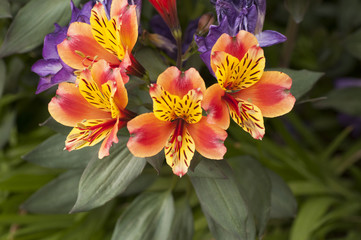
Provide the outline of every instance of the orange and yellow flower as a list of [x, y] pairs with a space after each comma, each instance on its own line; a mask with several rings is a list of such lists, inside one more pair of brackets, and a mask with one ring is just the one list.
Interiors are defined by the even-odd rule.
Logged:
[[79, 149], [88, 146], [93, 146], [103, 140], [97, 157], [102, 158], [109, 155], [109, 150], [112, 144], [118, 142], [117, 134], [118, 130], [126, 125], [126, 124], [134, 115], [125, 108], [128, 102], [127, 92], [124, 85], [119, 69], [112, 69], [105, 60], [100, 60], [89, 69], [82, 71], [77, 78], [76, 83], [60, 83], [56, 95], [49, 104], [48, 108], [51, 115], [56, 121], [66, 126], [74, 127], [66, 139], [65, 148], [69, 151]]
[[[60, 57], [66, 64], [75, 69], [81, 70], [102, 59], [106, 60], [112, 67], [120, 67], [124, 70], [128, 68], [128, 71], [134, 69], [133, 65], [139, 65], [131, 54], [131, 52], [138, 38], [138, 25], [135, 5], [128, 5], [128, 0], [113, 0], [110, 12], [110, 19], [108, 19], [106, 11], [103, 5], [99, 2], [95, 4], [91, 11], [90, 21], [90, 25], [82, 22], [74, 22], [69, 25], [66, 39], [58, 45], [58, 52]], [[124, 72], [122, 77], [126, 83], [129, 79]]]
[[263, 117], [276, 117], [287, 113], [294, 107], [295, 99], [290, 92], [292, 80], [287, 74], [276, 71], [264, 71], [265, 63], [265, 59], [263, 49], [259, 47], [256, 37], [252, 34], [246, 31], [240, 31], [234, 38], [225, 33], [220, 37], [212, 48], [211, 59], [211, 66], [217, 78], [218, 82], [207, 89], [201, 106], [208, 112], [208, 121], [218, 125], [225, 129], [229, 128], [230, 120], [229, 114], [233, 120], [246, 131], [250, 133], [254, 139], [262, 139], [265, 133]]
[[205, 91], [205, 83], [197, 71], [192, 68], [184, 72], [179, 71], [177, 67], [169, 67], [166, 71], [158, 76], [157, 83], [150, 86], [150, 94], [153, 100], [153, 113], [148, 113], [138, 116], [130, 121], [127, 126], [130, 133], [130, 138], [127, 145], [129, 149], [135, 156], [142, 157], [147, 157], [155, 155], [164, 148], [166, 160], [167, 164], [172, 167], [174, 174], [182, 177], [187, 171], [194, 154], [195, 150], [205, 157], [212, 159], [222, 159], [226, 149], [223, 143], [227, 135], [225, 130], [207, 122], [207, 117], [202, 116], [201, 102]]

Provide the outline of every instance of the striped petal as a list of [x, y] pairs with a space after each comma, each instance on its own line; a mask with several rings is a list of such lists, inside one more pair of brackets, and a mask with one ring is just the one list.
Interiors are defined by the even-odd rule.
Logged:
[[61, 43], [57, 45], [59, 56], [66, 64], [75, 69], [82, 69], [86, 68], [92, 64], [100, 59], [104, 59], [112, 66], [118, 66], [120, 62], [117, 57], [103, 48], [94, 38], [91, 32], [91, 26], [88, 24], [80, 22], [75, 22], [70, 24], [67, 34], [67, 38]]
[[56, 94], [52, 99], [48, 106], [49, 111], [52, 117], [58, 122], [64, 125], [74, 127], [78, 123], [86, 119], [105, 119], [111, 117], [110, 113], [101, 110], [91, 105], [83, 98], [75, 84], [71, 83], [61, 83], [58, 88]]
[[265, 65], [265, 60], [262, 48], [254, 46], [249, 49], [241, 60], [239, 60], [235, 57], [231, 55], [224, 52], [214, 51], [211, 57], [211, 60], [216, 67], [216, 72], [215, 72], [219, 85], [225, 90], [229, 90], [231, 91], [244, 89], [249, 87], [256, 83], [262, 76]]
[[181, 72], [178, 68], [174, 67], [169, 67], [161, 74], [159, 76], [157, 80], [157, 84], [162, 85], [165, 90], [174, 95], [176, 95], [181, 98], [189, 92], [190, 90], [200, 88], [201, 92], [204, 93], [206, 89], [204, 81], [197, 70], [193, 68], [191, 68], [184, 72]]
[[178, 118], [182, 118], [183, 119], [188, 123], [194, 124], [200, 121], [202, 117], [202, 112], [201, 103], [203, 96], [200, 89], [198, 88], [199, 89], [194, 89], [189, 91], [181, 100], [175, 103], [175, 114], [176, 114]]
[[216, 125], [207, 123], [207, 117], [203, 117], [201, 121], [195, 124], [187, 124], [187, 128], [195, 143], [195, 147], [198, 152], [202, 155], [207, 158], [214, 159], [222, 159], [227, 150], [225, 146], [224, 147], [224, 142], [227, 136], [227, 132], [221, 128]]
[[177, 104], [182, 100], [177, 96], [172, 95], [166, 91], [163, 87], [157, 84], [152, 84], [150, 87], [150, 94], [153, 100], [153, 110], [154, 114], [159, 120], [166, 121], [171, 121], [176, 120], [177, 116], [175, 112], [175, 108]]
[[91, 31], [94, 38], [104, 49], [118, 57], [119, 61], [123, 59], [125, 54], [125, 50], [121, 44], [120, 35], [120, 25], [119, 18], [114, 17], [108, 20], [105, 10], [102, 3], [98, 2], [94, 6], [91, 12], [90, 23], [91, 27]]
[[207, 121], [212, 124], [215, 124], [220, 127], [224, 129], [228, 129], [230, 122], [229, 112], [228, 107], [226, 103], [222, 98], [224, 96], [225, 92], [219, 85], [220, 84], [215, 84], [211, 86], [206, 90], [202, 103], [203, 110], [204, 109], [207, 113]]
[[153, 156], [160, 152], [164, 147], [175, 127], [173, 122], [166, 121], [162, 121], [155, 117], [154, 113], [147, 113], [138, 116], [128, 122], [127, 127], [129, 131], [130, 137], [127, 146], [130, 151], [134, 155], [138, 157], [146, 157]]
[[281, 72], [273, 71], [265, 71], [261, 79], [254, 85], [249, 88], [243, 90], [233, 94], [236, 98], [245, 99], [251, 103], [259, 107], [264, 117], [275, 117], [283, 115], [289, 112], [293, 108], [295, 101], [295, 97], [290, 93], [290, 89], [292, 84], [292, 79], [286, 74]]
[[241, 127], [247, 132], [251, 134], [253, 138], [261, 140], [265, 134], [265, 130], [262, 113], [260, 109], [255, 105], [242, 99], [236, 98], [235, 100], [237, 105], [233, 104], [228, 104], [231, 118]]
[[109, 155], [109, 150], [113, 143], [118, 143], [117, 133], [118, 133], [119, 128], [123, 128], [126, 124], [126, 122], [120, 122], [120, 124], [119, 125], [119, 120], [118, 118], [114, 126], [110, 132], [106, 137], [102, 143], [100, 149], [99, 148], [98, 158], [101, 159], [104, 157]]
[[171, 166], [174, 173], [175, 174], [181, 177], [186, 174], [195, 150], [195, 144], [193, 139], [189, 132], [185, 126], [185, 122], [181, 119], [178, 119], [176, 125], [165, 146], [164, 152], [165, 150], [166, 161], [169, 166]]
[[[212, 49], [211, 53], [218, 51], [223, 51], [235, 57], [240, 60], [241, 60], [249, 49], [253, 46], [258, 45], [258, 42], [255, 36], [247, 31], [242, 30], [234, 37], [233, 37], [227, 34], [222, 34], [214, 45]], [[211, 66], [214, 72], [216, 72], [216, 68], [214, 63], [211, 62]]]
[[[67, 137], [65, 144], [66, 149], [69, 151], [80, 149], [84, 147], [91, 146], [95, 145], [108, 136], [114, 127], [118, 123], [118, 119], [95, 119], [91, 120], [87, 120], [77, 124], [72, 130]], [[104, 151], [109, 151], [109, 149], [105, 150], [104, 147], [101, 150], [102, 153], [98, 157], [104, 156]], [[106, 146], [111, 146], [109, 144]]]

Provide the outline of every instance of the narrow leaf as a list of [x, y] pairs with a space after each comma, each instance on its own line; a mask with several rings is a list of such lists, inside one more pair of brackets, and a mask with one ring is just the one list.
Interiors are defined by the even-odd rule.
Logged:
[[[202, 210], [220, 226], [226, 231], [232, 235], [237, 236], [238, 239], [247, 240], [255, 240], [255, 225], [252, 214], [249, 210], [244, 198], [241, 194], [236, 184], [232, 170], [225, 160], [217, 161], [204, 159], [196, 168], [194, 173], [188, 172], [195, 190], [201, 204]], [[206, 172], [207, 169], [202, 169], [208, 165], [203, 165], [201, 164], [206, 161], [217, 162], [217, 170], [225, 174], [227, 178], [223, 178], [197, 177], [197, 171]], [[217, 229], [212, 228], [212, 224], [208, 223], [212, 234], [216, 235]]]
[[230, 159], [229, 160], [236, 177], [235, 176], [235, 180], [239, 187], [241, 192], [246, 197], [249, 208], [253, 214], [258, 231], [258, 236], [261, 237], [265, 230], [269, 218], [271, 205], [271, 184], [270, 179], [265, 168], [256, 160], [248, 156], [243, 156]]
[[70, 170], [49, 183], [35, 193], [23, 204], [22, 208], [29, 212], [35, 213], [50, 214], [68, 213], [76, 202], [78, 191], [78, 186], [82, 172], [84, 170], [74, 169], [75, 170]]
[[187, 200], [185, 198], [176, 202], [175, 207], [175, 213], [172, 224], [170, 233], [168, 239], [169, 240], [177, 240], [192, 239], [193, 235], [194, 228], [193, 223], [193, 217], [191, 208]]
[[63, 168], [67, 169], [72, 168], [84, 168], [92, 158], [96, 157], [100, 146], [89, 147], [74, 151], [70, 152], [64, 149], [66, 136], [60, 134], [56, 134], [46, 140], [37, 147], [32, 151], [23, 157], [23, 159], [32, 163], [42, 166], [50, 168]]
[[114, 151], [107, 157], [103, 159], [99, 159], [96, 157], [92, 159], [86, 168], [81, 178], [79, 186], [79, 192], [76, 204], [72, 210], [72, 212], [86, 211], [102, 205], [123, 192], [128, 186], [142, 171], [146, 163], [146, 159], [133, 156], [125, 146], [125, 139], [119, 139], [123, 143], [111, 147]]
[[148, 239], [166, 239], [169, 235], [174, 214], [174, 207], [173, 198], [169, 191], [164, 193], [144, 193], [138, 196], [124, 212], [118, 220], [115, 229], [113, 233], [112, 240], [125, 239], [139, 240]]
[[307, 70], [293, 70], [285, 68], [273, 68], [268, 70], [276, 71], [280, 71], [285, 73], [289, 75], [292, 79], [292, 83], [291, 92], [296, 99], [298, 100], [311, 89], [316, 82], [324, 75], [324, 73], [311, 71]]
[[271, 195], [271, 207], [270, 218], [275, 219], [288, 218], [295, 217], [297, 210], [297, 203], [290, 189], [287, 185], [282, 178], [272, 171], [266, 168], [268, 174], [271, 181], [272, 188]]
[[[0, 50], [0, 57], [4, 57], [16, 53], [24, 53], [29, 51], [40, 45], [42, 43], [45, 36], [54, 29], [54, 23], [58, 23], [63, 26], [69, 19], [71, 13], [69, 0], [31, 0], [22, 8], [18, 12], [10, 26]], [[80, 0], [75, 0], [75, 4], [79, 3]]]
[[0, 19], [3, 18], [10, 18], [12, 17], [11, 12], [10, 5], [8, 1], [9, 0], [0, 0]]

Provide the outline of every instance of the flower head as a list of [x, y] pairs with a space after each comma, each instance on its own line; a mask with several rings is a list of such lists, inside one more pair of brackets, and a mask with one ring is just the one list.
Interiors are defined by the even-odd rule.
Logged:
[[207, 89], [202, 105], [205, 110], [208, 111], [208, 121], [227, 129], [230, 122], [229, 114], [235, 122], [256, 139], [262, 139], [265, 132], [263, 117], [276, 117], [287, 113], [294, 107], [295, 99], [289, 91], [292, 84], [292, 79], [284, 73], [275, 71], [264, 71], [265, 61], [263, 50], [258, 44], [256, 37], [252, 34], [246, 31], [241, 31], [234, 37], [224, 34], [220, 37], [212, 49], [211, 65], [218, 82]]
[[164, 148], [167, 164], [172, 167], [174, 174], [182, 177], [187, 171], [194, 154], [195, 150], [207, 158], [216, 159], [222, 159], [226, 149], [223, 144], [227, 134], [224, 130], [215, 125], [209, 124], [206, 117], [202, 116], [201, 102], [205, 91], [205, 85], [203, 80], [195, 69], [192, 68], [184, 72], [179, 71], [176, 67], [170, 67], [158, 77], [157, 83], [150, 86], [150, 94], [153, 100], [153, 113], [142, 114], [129, 122], [127, 126], [131, 136], [127, 145], [129, 149], [135, 156], [142, 157], [152, 156], [158, 153]]
[[[61, 27], [57, 24], [55, 24], [55, 31], [45, 36], [44, 43], [43, 52], [42, 54], [44, 59], [38, 60], [32, 67], [32, 71], [39, 75], [40, 79], [36, 93], [39, 93], [44, 91], [55, 85], [65, 81], [74, 82], [76, 78], [74, 74], [74, 69], [70, 67], [61, 60], [58, 54], [57, 45], [63, 41], [66, 37], [68, 27]], [[81, 10], [77, 9], [71, 0], [72, 17], [70, 23], [75, 22], [84, 22], [89, 23], [89, 19], [92, 6], [92, 2], [90, 1], [85, 4]]]
[[176, 32], [181, 29], [180, 28], [177, 12], [177, 7], [176, 0], [149, 0], [150, 4], [151, 3], [161, 16], [170, 29], [173, 35], [175, 30]]
[[58, 51], [61, 58], [65, 63], [75, 69], [81, 70], [102, 59], [106, 60], [112, 67], [120, 67], [123, 71], [123, 77], [126, 83], [128, 79], [125, 73], [125, 69], [129, 67], [135, 59], [131, 57], [131, 52], [137, 40], [138, 34], [138, 25], [135, 5], [128, 5], [128, 0], [113, 0], [111, 6], [110, 14], [108, 14], [103, 4], [99, 2], [95, 4], [91, 11], [90, 24], [79, 22], [75, 22], [70, 24], [66, 37], [63, 42], [58, 45]]
[[127, 93], [119, 69], [112, 69], [105, 60], [100, 60], [92, 66], [90, 70], [88, 69], [81, 72], [78, 77], [76, 83], [60, 83], [56, 95], [49, 104], [49, 111], [51, 115], [55, 120], [64, 125], [73, 127], [66, 140], [65, 147], [70, 151], [82, 148], [88, 146], [92, 146], [104, 140], [99, 151], [99, 158], [109, 155], [109, 149], [113, 142], [117, 144], [118, 140], [116, 135], [119, 129], [125, 126], [127, 122], [131, 119], [132, 115], [129, 111], [125, 109], [128, 101]]
[[210, 66], [210, 54], [213, 46], [217, 40], [223, 33], [227, 33], [229, 35], [234, 36], [241, 30], [245, 30], [256, 35], [257, 38], [261, 47], [271, 46], [272, 45], [286, 41], [286, 37], [279, 33], [274, 31], [268, 30], [262, 32], [263, 24], [265, 15], [266, 5], [265, 0], [216, 0], [212, 2], [215, 3], [219, 26], [213, 25], [209, 28], [209, 34], [205, 37], [196, 35], [195, 39], [198, 45], [198, 49], [201, 54], [200, 56], [212, 73]]

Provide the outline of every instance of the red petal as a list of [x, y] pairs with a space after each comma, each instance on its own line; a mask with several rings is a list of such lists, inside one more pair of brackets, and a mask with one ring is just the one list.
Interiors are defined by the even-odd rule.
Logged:
[[259, 81], [254, 85], [246, 89], [244, 89], [233, 95], [235, 97], [246, 100], [257, 106], [265, 117], [276, 117], [288, 113], [293, 107], [295, 102], [295, 98], [289, 91], [291, 87], [292, 83], [292, 79], [286, 74], [281, 72], [273, 71], [266, 71], [263, 75]]
[[135, 118], [128, 122], [127, 126], [130, 134], [129, 140], [127, 144], [128, 148], [132, 153], [134, 155], [138, 157], [147, 157], [152, 156], [158, 153], [163, 149], [175, 126], [172, 122], [158, 120], [153, 113], [147, 113], [139, 116]]
[[207, 158], [214, 159], [222, 159], [227, 150], [225, 146], [224, 147], [224, 142], [227, 136], [227, 132], [219, 127], [213, 124], [209, 124], [207, 121], [207, 117], [203, 117], [201, 121], [195, 124], [187, 124], [187, 128], [195, 143], [196, 150], [202, 155]]

